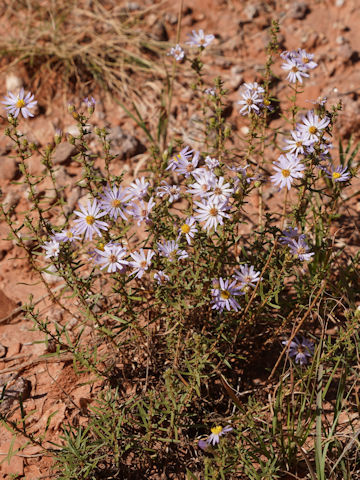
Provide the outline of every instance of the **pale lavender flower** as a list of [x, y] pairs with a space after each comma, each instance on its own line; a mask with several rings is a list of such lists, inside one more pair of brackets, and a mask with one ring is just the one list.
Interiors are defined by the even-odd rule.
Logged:
[[80, 205], [80, 211], [74, 211], [75, 214], [81, 218], [74, 220], [76, 232], [76, 233], [81, 234], [85, 233], [85, 240], [91, 240], [94, 234], [101, 236], [100, 230], [108, 230], [108, 223], [98, 220], [100, 218], [104, 216], [107, 212], [101, 210], [95, 198], [92, 204], [89, 200], [86, 207]]
[[330, 164], [325, 170], [327, 177], [331, 179], [335, 182], [344, 182], [348, 181], [351, 177], [351, 173], [348, 171], [347, 167], [342, 166], [334, 167], [334, 166]]
[[150, 184], [145, 178], [146, 177], [141, 177], [140, 179], [138, 178], [133, 181], [128, 188], [128, 193], [132, 195], [131, 196], [136, 198], [140, 200], [142, 199], [147, 195]]
[[180, 198], [181, 192], [180, 187], [177, 185], [169, 185], [164, 179], [161, 183], [161, 185], [157, 188], [156, 192], [157, 196], [161, 198], [166, 197], [170, 204], [176, 201]]
[[279, 242], [284, 245], [288, 245], [293, 241], [291, 240], [297, 239], [295, 240], [301, 239], [305, 240], [306, 236], [305, 234], [301, 234], [296, 226], [295, 228], [290, 227], [289, 228], [282, 232], [284, 236], [280, 237]]
[[257, 83], [258, 82], [254, 82], [252, 83], [244, 83], [242, 86], [242, 88], [244, 88], [248, 90], [251, 94], [255, 93], [260, 97], [262, 97], [264, 95], [265, 91], [266, 90]]
[[213, 281], [213, 285], [214, 287], [211, 292], [213, 297], [213, 304], [212, 309], [220, 310], [218, 311], [221, 312], [225, 309], [229, 311], [232, 309], [236, 311], [239, 311], [241, 307], [235, 299], [234, 296], [237, 296], [245, 294], [236, 286], [236, 280], [232, 280], [231, 284], [229, 279], [224, 280], [221, 276], [220, 278]]
[[211, 435], [208, 437], [207, 442], [210, 446], [211, 444], [214, 446], [219, 443], [220, 439], [220, 436], [222, 436], [232, 431], [234, 429], [229, 425], [224, 427], [218, 426], [211, 428]]
[[181, 260], [187, 258], [188, 258], [188, 253], [184, 250], [180, 250], [179, 247], [178, 243], [176, 241], [172, 240], [173, 241], [164, 241], [163, 243], [157, 242], [158, 249], [160, 253], [161, 256], [168, 258], [169, 261], [172, 262], [175, 260]]
[[298, 49], [295, 55], [295, 57], [300, 64], [306, 69], [311, 70], [317, 67], [318, 65], [314, 60], [313, 62], [314, 54], [307, 53], [304, 49]]
[[216, 159], [209, 156], [208, 155], [205, 159], [205, 164], [209, 170], [213, 171], [216, 167], [220, 166], [220, 162]]
[[210, 191], [213, 187], [216, 181], [216, 178], [212, 171], [206, 170], [202, 170], [196, 169], [199, 171], [194, 172], [192, 176], [193, 176], [196, 181], [193, 184], [189, 185], [186, 191], [191, 194], [200, 196], [202, 198], [206, 197]]
[[37, 103], [34, 99], [34, 95], [29, 92], [25, 94], [24, 90], [22, 87], [18, 95], [8, 92], [4, 99], [5, 100], [0, 103], [4, 104], [8, 114], [12, 115], [16, 118], [21, 113], [24, 118], [32, 117], [34, 116], [30, 111], [30, 109], [34, 108]]
[[205, 35], [202, 29], [201, 28], [198, 32], [194, 30], [192, 30], [192, 34], [188, 34], [189, 40], [190, 41], [186, 42], [186, 43], [192, 46], [200, 47], [204, 48], [208, 46], [215, 38], [216, 37], [212, 34]]
[[74, 228], [67, 228], [69, 229], [65, 229], [58, 233], [54, 233], [54, 239], [58, 242], [72, 242], [76, 240], [80, 240], [81, 237], [77, 235], [76, 229]]
[[177, 62], [178, 60], [179, 62], [183, 60], [185, 56], [185, 52], [179, 44], [176, 44], [176, 46], [171, 48], [168, 54], [169, 56], [173, 56]]
[[281, 189], [284, 187], [287, 187], [289, 191], [295, 179], [302, 178], [303, 174], [302, 171], [306, 168], [295, 155], [289, 154], [279, 156], [278, 161], [273, 162], [274, 167], [273, 167], [276, 173], [270, 177], [271, 181]]
[[200, 448], [205, 451], [210, 447], [210, 445], [207, 440], [200, 439], [198, 442], [198, 444], [199, 448]]
[[310, 261], [312, 256], [315, 254], [313, 252], [309, 252], [310, 249], [306, 242], [304, 238], [299, 238], [298, 240], [292, 239], [288, 244], [292, 254], [296, 257], [297, 257], [302, 261]]
[[100, 265], [100, 269], [102, 270], [107, 268], [107, 273], [113, 273], [120, 270], [120, 273], [124, 273], [128, 264], [128, 262], [123, 258], [127, 255], [127, 250], [119, 244], [108, 243], [103, 249], [95, 249], [96, 257], [94, 262]]
[[225, 182], [225, 178], [224, 177], [220, 177], [216, 179], [216, 180], [208, 194], [209, 200], [214, 201], [218, 201], [219, 203], [223, 203], [228, 201], [229, 197], [233, 194], [234, 190], [230, 183], [223, 183]]
[[179, 236], [184, 235], [189, 246], [191, 244], [193, 237], [194, 239], [194, 235], [198, 230], [197, 231], [196, 220], [192, 217], [190, 217], [186, 219], [186, 221], [180, 226], [179, 231]]
[[285, 148], [285, 150], [289, 153], [291, 153], [297, 156], [300, 154], [305, 154], [305, 147], [310, 147], [313, 143], [313, 141], [309, 140], [305, 134], [302, 131], [294, 130], [290, 132], [292, 139], [284, 139], [287, 144]]
[[148, 250], [146, 254], [142, 247], [139, 252], [134, 252], [129, 255], [134, 260], [129, 262], [129, 265], [135, 269], [129, 274], [131, 275], [136, 274], [134, 278], [141, 278], [145, 272], [150, 267], [152, 258], [156, 253], [152, 250]]
[[213, 229], [216, 231], [219, 224], [222, 225], [225, 218], [229, 218], [229, 214], [225, 213], [228, 209], [228, 208], [226, 203], [221, 203], [215, 200], [209, 200], [201, 202], [196, 201], [194, 202], [196, 206], [194, 217], [200, 222], [205, 222], [203, 227], [208, 233]]
[[60, 244], [55, 240], [51, 240], [46, 242], [45, 242], [42, 248], [44, 248], [45, 252], [46, 253], [45, 258], [49, 258], [48, 259], [52, 257], [57, 258], [59, 252], [60, 246]]
[[123, 189], [115, 186], [112, 188], [108, 185], [104, 190], [104, 194], [99, 196], [101, 197], [100, 206], [112, 219], [117, 220], [119, 215], [123, 220], [127, 220], [125, 213], [128, 213], [129, 205], [129, 200], [131, 199], [131, 195], [127, 189]]
[[199, 160], [200, 152], [195, 152], [192, 159], [190, 160], [184, 156], [181, 155], [174, 170], [176, 173], [185, 175], [185, 178], [187, 178], [196, 170]]
[[208, 88], [204, 90], [204, 93], [207, 94], [211, 96], [215, 96], [216, 92], [216, 89], [214, 88]]
[[288, 72], [287, 79], [288, 80], [292, 83], [296, 83], [297, 82], [302, 83], [303, 81], [303, 77], [309, 77], [309, 75], [306, 71], [306, 69], [297, 59], [288, 57], [281, 67], [284, 70]]
[[189, 159], [193, 153], [193, 149], [192, 151], [189, 146], [187, 146], [181, 150], [180, 153], [171, 158], [167, 167], [166, 170], [175, 170], [181, 158]]
[[88, 109], [94, 109], [96, 103], [96, 99], [95, 101], [94, 97], [91, 96], [89, 97], [84, 98], [83, 102], [84, 102]]
[[138, 227], [143, 221], [147, 224], [150, 225], [152, 221], [150, 216], [152, 210], [155, 205], [155, 202], [152, 196], [148, 201], [147, 205], [142, 201], [140, 201], [140, 205], [133, 203], [129, 209], [129, 214], [134, 217], [135, 221], [136, 219]]
[[239, 289], [246, 291], [251, 287], [255, 287], [258, 282], [262, 280], [262, 277], [260, 277], [260, 271], [255, 271], [254, 266], [245, 264], [240, 266], [240, 271], [236, 269], [233, 276], [239, 284]]
[[260, 112], [260, 108], [263, 101], [263, 98], [259, 96], [257, 92], [252, 92], [246, 89], [241, 93], [242, 99], [237, 102], [241, 107], [239, 112], [243, 115], [249, 114], [253, 112], [257, 114]]
[[317, 142], [319, 138], [323, 132], [330, 122], [330, 119], [326, 116], [322, 119], [311, 110], [309, 110], [306, 116], [302, 116], [302, 124], [297, 124], [297, 129], [303, 134], [305, 138], [313, 142]]
[[161, 285], [162, 285], [170, 280], [170, 278], [164, 271], [160, 270], [158, 272], [154, 274], [154, 278], [160, 286]]
[[295, 362], [301, 365], [306, 365], [308, 361], [308, 358], [312, 356], [314, 352], [314, 346], [312, 342], [302, 337], [302, 341], [296, 337], [290, 342], [287, 340], [281, 343], [289, 347], [289, 357], [295, 357]]

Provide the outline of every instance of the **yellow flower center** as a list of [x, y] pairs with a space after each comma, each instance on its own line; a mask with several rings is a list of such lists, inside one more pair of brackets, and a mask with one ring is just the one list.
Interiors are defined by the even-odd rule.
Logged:
[[25, 107], [25, 103], [23, 99], [21, 99], [18, 97], [17, 97], [18, 99], [16, 103], [16, 107], [18, 108], [22, 108]]
[[252, 105], [253, 104], [253, 100], [250, 98], [248, 98], [246, 102], [248, 105]]
[[306, 253], [306, 251], [304, 247], [299, 247], [297, 250], [297, 254], [300, 255], [302, 255]]
[[85, 218], [87, 224], [89, 225], [93, 225], [95, 221], [95, 217], [90, 215], [86, 216], [86, 220]]
[[[220, 294], [220, 297], [224, 300], [226, 300], [230, 298], [230, 292], [227, 290], [222, 290]], [[218, 428], [222, 428], [220, 427], [215, 427]]]
[[309, 60], [307, 57], [303, 57], [302, 60], [303, 63], [306, 64], [310, 61]]
[[98, 248], [99, 250], [104, 251], [104, 244], [103, 243], [99, 243]]
[[291, 71], [295, 73], [298, 72], [298, 68], [295, 66], [293, 66], [291, 70]]
[[140, 262], [140, 264], [141, 268], [145, 269], [147, 267], [147, 263], [146, 260], [144, 260]]
[[194, 170], [194, 166], [190, 163], [191, 164], [188, 164], [186, 168], [187, 172], [190, 172]]
[[263, 104], [267, 106], [270, 105], [271, 101], [270, 103], [270, 100], [266, 99], [264, 99], [263, 103], [265, 103]]
[[201, 38], [199, 41], [200, 46], [201, 45], [204, 45], [205, 43], [205, 38]]
[[209, 212], [211, 216], [215, 216], [214, 217], [218, 215], [218, 211], [217, 208], [213, 207], [214, 208], [211, 208]]
[[309, 132], [310, 134], [314, 134], [317, 133], [318, 130], [317, 129], [315, 126], [311, 126], [310, 128], [309, 126]]
[[112, 207], [116, 208], [120, 206], [121, 205], [121, 201], [119, 199], [115, 199], [111, 201], [111, 203]]
[[223, 428], [220, 426], [216, 426], [212, 428], [211, 427], [211, 432], [216, 435], [218, 435], [222, 432]]
[[73, 233], [69, 230], [66, 232], [66, 236], [69, 238], [72, 238], [73, 237]]
[[189, 233], [190, 229], [190, 226], [187, 224], [183, 224], [181, 227], [181, 229], [182, 233], [186, 234]]
[[213, 287], [214, 289], [218, 289], [220, 288], [220, 284], [219, 281], [214, 281], [213, 283]]
[[222, 192], [221, 188], [217, 187], [214, 191], [215, 194], [218, 195], [222, 194]]
[[282, 172], [283, 177], [285, 177], [285, 178], [290, 176], [290, 170], [286, 169], [283, 169]]
[[296, 147], [298, 147], [298, 148], [302, 146], [302, 141], [298, 141], [297, 143], [296, 141]]
[[333, 179], [337, 179], [341, 177], [341, 174], [338, 172], [333, 172], [332, 177]]
[[109, 259], [110, 263], [115, 263], [117, 262], [117, 258], [116, 255], [112, 254], [113, 255], [110, 255]]

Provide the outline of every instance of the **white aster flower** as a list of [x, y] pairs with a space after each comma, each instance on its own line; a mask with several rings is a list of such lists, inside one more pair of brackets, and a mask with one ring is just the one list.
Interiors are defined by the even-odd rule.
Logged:
[[0, 103], [4, 104], [8, 114], [12, 115], [16, 118], [21, 113], [24, 118], [33, 117], [34, 115], [29, 111], [38, 103], [34, 99], [34, 95], [29, 92], [25, 94], [24, 90], [22, 87], [18, 95], [8, 92], [4, 99], [5, 100]]
[[135, 277], [140, 279], [148, 268], [150, 267], [152, 258], [156, 253], [152, 250], [148, 250], [146, 254], [142, 247], [139, 252], [134, 252], [130, 254], [133, 260], [129, 262], [129, 265], [135, 269], [129, 274], [131, 275], [136, 274]]
[[157, 196], [161, 198], [166, 197], [166, 199], [170, 202], [168, 203], [172, 203], [180, 198], [181, 191], [179, 186], [177, 185], [169, 185], [164, 179], [161, 183], [161, 185], [157, 188], [156, 192]]
[[295, 59], [293, 58], [288, 57], [281, 67], [284, 70], [288, 72], [287, 79], [288, 80], [292, 83], [296, 83], [297, 82], [301, 83], [303, 82], [302, 78], [305, 77], [309, 77], [309, 75], [306, 71], [306, 68], [300, 63]]
[[173, 56], [174, 57], [176, 61], [181, 61], [183, 60], [185, 56], [185, 52], [179, 44], [176, 44], [176, 46], [171, 48], [168, 54], [169, 56]]
[[344, 182], [348, 181], [351, 177], [351, 174], [346, 167], [341, 166], [335, 167], [331, 164], [330, 164], [328, 168], [325, 169], [325, 172], [328, 178], [329, 178], [335, 182]]
[[302, 124], [297, 124], [297, 129], [303, 134], [305, 138], [313, 142], [317, 142], [319, 138], [323, 132], [330, 122], [330, 120], [327, 116], [322, 119], [311, 110], [306, 114], [308, 115], [302, 117]]
[[207, 195], [213, 187], [216, 181], [216, 177], [211, 171], [203, 169], [203, 170], [198, 169], [192, 175], [196, 180], [193, 184], [189, 185], [186, 191], [193, 195], [197, 195], [203, 198], [207, 196]]
[[208, 155], [205, 159], [205, 164], [208, 168], [208, 169], [212, 171], [213, 170], [217, 167], [220, 166], [220, 162], [216, 158], [212, 158], [209, 156]]
[[179, 247], [178, 243], [176, 241], [172, 240], [173, 241], [164, 241], [163, 243], [157, 242], [158, 249], [160, 253], [161, 256], [168, 258], [170, 262], [174, 261], [175, 260], [181, 260], [187, 258], [188, 258], [188, 253], [184, 250], [180, 250]]
[[142, 199], [147, 195], [150, 184], [145, 178], [146, 177], [141, 177], [140, 179], [138, 178], [133, 181], [128, 188], [128, 193], [132, 195], [131, 196], [136, 198], [140, 200]]
[[125, 213], [128, 213], [129, 201], [131, 197], [131, 193], [127, 190], [120, 187], [113, 187], [107, 186], [104, 191], [104, 194], [99, 196], [101, 197], [100, 206], [112, 219], [117, 220], [119, 215], [123, 220], [127, 220]]
[[219, 443], [220, 439], [220, 436], [222, 436], [229, 432], [230, 432], [234, 429], [230, 426], [226, 426], [224, 427], [218, 426], [214, 426], [216, 427], [211, 428], [211, 433], [207, 440], [206, 439], [206, 443], [210, 445], [211, 444], [214, 446]]
[[297, 156], [300, 154], [305, 154], [305, 147], [310, 147], [313, 143], [312, 141], [308, 139], [306, 135], [302, 132], [302, 131], [294, 130], [290, 132], [292, 137], [292, 139], [284, 139], [287, 144], [285, 148], [288, 153], [291, 153]]
[[282, 232], [284, 236], [280, 237], [279, 242], [284, 245], [289, 245], [292, 241], [294, 239], [301, 239], [305, 240], [306, 236], [305, 234], [301, 234], [296, 226], [295, 228], [290, 227], [289, 228]]
[[251, 83], [245, 83], [241, 86], [250, 92], [251, 94], [255, 93], [260, 97], [262, 97], [264, 95], [265, 91], [266, 90], [257, 83], [258, 82], [255, 82]]
[[281, 189], [286, 186], [289, 191], [294, 180], [298, 178], [302, 178], [305, 167], [296, 156], [289, 154], [279, 156], [278, 160], [273, 163], [274, 167], [273, 167], [276, 173], [270, 177], [271, 181]]
[[240, 113], [244, 115], [249, 114], [253, 112], [257, 114], [260, 112], [260, 108], [263, 101], [263, 98], [259, 96], [257, 92], [251, 92], [250, 90], [246, 89], [241, 93], [242, 99], [237, 102], [241, 107], [240, 109]]
[[109, 243], [102, 249], [95, 249], [96, 256], [94, 260], [97, 264], [101, 265], [100, 269], [107, 269], [108, 273], [113, 273], [117, 271], [124, 272], [128, 263], [124, 258], [127, 252], [125, 248], [118, 244]]
[[129, 214], [133, 216], [136, 221], [137, 219], [137, 225], [140, 226], [143, 221], [147, 224], [149, 225], [152, 221], [150, 215], [152, 210], [155, 205], [155, 202], [152, 196], [147, 204], [147, 205], [142, 201], [140, 201], [140, 205], [135, 204], [134, 202], [129, 209]]
[[249, 287], [255, 287], [258, 282], [263, 278], [259, 276], [261, 272], [255, 272], [254, 266], [245, 264], [240, 266], [240, 271], [238, 270], [235, 271], [234, 277], [239, 284], [240, 289], [245, 291], [249, 289]]
[[192, 217], [190, 217], [186, 219], [186, 221], [180, 226], [179, 231], [179, 236], [184, 235], [188, 244], [190, 245], [194, 236], [194, 235], [198, 230], [197, 231], [196, 220]]
[[42, 248], [44, 248], [46, 253], [45, 258], [49, 258], [48, 259], [52, 257], [57, 258], [59, 252], [60, 246], [60, 244], [55, 240], [52, 240], [45, 242]]
[[205, 222], [203, 227], [208, 233], [213, 229], [216, 231], [219, 224], [222, 225], [225, 218], [229, 218], [229, 216], [226, 212], [228, 208], [226, 203], [221, 203], [215, 200], [210, 200], [200, 202], [196, 201], [194, 202], [197, 207], [194, 212], [196, 212], [194, 216], [199, 222]]
[[192, 30], [192, 34], [188, 34], [189, 40], [190, 41], [186, 42], [186, 43], [192, 46], [200, 47], [204, 48], [208, 46], [215, 38], [216, 37], [212, 34], [205, 35], [202, 29], [201, 29], [197, 32], [194, 30]]
[[230, 183], [223, 183], [225, 182], [225, 178], [223, 177], [219, 177], [214, 184], [211, 189], [211, 190], [208, 195], [210, 200], [216, 200], [221, 203], [228, 201], [229, 197], [233, 194], [234, 190]]
[[98, 220], [100, 218], [107, 214], [105, 213], [107, 212], [101, 211], [96, 199], [95, 198], [92, 204], [89, 200], [86, 207], [80, 205], [80, 211], [74, 211], [75, 214], [81, 218], [74, 220], [76, 232], [76, 233], [81, 234], [85, 233], [85, 240], [91, 240], [94, 234], [101, 236], [100, 230], [108, 230], [108, 223]]

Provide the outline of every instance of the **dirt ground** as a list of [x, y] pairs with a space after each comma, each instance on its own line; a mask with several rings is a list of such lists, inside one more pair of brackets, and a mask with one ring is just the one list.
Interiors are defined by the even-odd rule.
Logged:
[[[281, 27], [279, 38], [282, 48], [288, 50], [301, 47], [314, 54], [319, 66], [305, 83], [300, 102], [303, 107], [311, 109], [311, 102], [321, 96], [328, 97], [329, 104], [343, 103], [335, 138], [349, 138], [360, 139], [360, 72], [359, 65], [360, 35], [360, 5], [358, 0], [283, 1], [184, 0], [181, 43], [185, 42], [187, 33], [201, 28], [216, 35], [216, 40], [205, 55], [205, 81], [210, 85], [215, 75], [221, 75], [229, 92], [229, 121], [237, 132], [241, 133], [248, 121], [239, 115], [236, 104], [239, 86], [245, 81], [261, 81], [261, 68], [265, 60], [265, 49], [268, 39], [268, 28], [272, 19], [278, 19]], [[0, 225], [0, 385], [10, 381], [15, 391], [20, 389], [26, 396], [23, 405], [28, 418], [29, 432], [36, 434], [46, 431], [46, 439], [58, 441], [61, 424], [77, 416], [82, 423], [82, 404], [95, 387], [84, 385], [86, 377], [79, 377], [74, 373], [71, 361], [44, 361], [38, 357], [47, 352], [43, 334], [34, 329], [33, 323], [25, 319], [19, 307], [27, 302], [30, 294], [38, 301], [37, 307], [48, 314], [50, 320], [62, 323], [62, 312], [50, 302], [43, 285], [33, 273], [21, 249], [8, 239], [8, 227], [3, 221]], [[52, 99], [39, 98], [39, 112], [34, 118], [21, 122], [20, 129], [28, 134], [29, 138], [42, 146], [52, 142], [56, 127], [70, 132], [75, 122], [67, 112], [68, 102], [77, 102], [78, 92], [74, 91], [71, 99], [66, 96], [60, 85]], [[19, 182], [21, 178], [16, 161], [12, 158], [8, 139], [2, 136], [0, 140], [0, 186], [4, 198], [15, 205], [13, 219], [18, 222], [29, 207], [28, 193]], [[11, 473], [30, 480], [48, 478], [52, 458], [39, 455], [40, 447], [29, 445], [11, 459], [0, 464], [0, 479], [12, 478]], [[147, 145], [143, 133], [137, 129], [113, 100], [113, 94], [98, 91], [92, 93], [98, 100], [93, 120], [99, 126], [121, 127], [137, 145]], [[196, 113], [191, 105], [192, 94], [187, 76], [182, 73], [175, 89], [171, 131], [188, 139]], [[139, 6], [160, 3], [148, 23], [149, 31], [159, 19], [166, 30], [170, 43], [175, 40], [178, 2], [162, 2], [139, 0]], [[9, 71], [3, 63], [0, 75], [0, 98], [17, 80], [36, 95], [27, 72], [21, 64]], [[157, 113], [157, 102], [161, 84], [157, 78], [139, 87], [144, 100], [143, 109], [148, 118]], [[75, 205], [82, 192], [74, 193], [81, 169], [71, 162], [60, 167], [67, 198], [71, 195]], [[127, 159], [119, 160], [117, 166], [119, 170], [126, 168], [129, 177], [135, 175], [145, 162], [148, 154], [145, 149], [134, 148]], [[0, 462], [6, 457], [13, 436], [4, 428], [0, 428]], [[15, 400], [6, 404], [11, 418], [20, 419], [19, 401]], [[29, 163], [32, 173], [40, 172], [42, 167], [34, 157]], [[273, 68], [279, 76], [284, 76], [279, 58]], [[351, 194], [359, 190], [359, 181], [353, 179]], [[354, 196], [353, 207], [358, 220], [357, 206], [360, 196]], [[12, 447], [23, 447], [25, 439], [18, 439]], [[289, 93], [280, 90], [276, 93], [282, 98]], [[3, 131], [6, 125], [5, 115], [0, 121]], [[46, 421], [52, 413], [50, 425], [46, 428]], [[53, 283], [54, 289], [60, 284]]]

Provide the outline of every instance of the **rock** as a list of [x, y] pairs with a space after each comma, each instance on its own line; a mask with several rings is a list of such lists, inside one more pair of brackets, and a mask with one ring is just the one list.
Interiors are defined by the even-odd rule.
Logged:
[[154, 40], [159, 41], [168, 41], [169, 39], [167, 31], [165, 26], [163, 22], [159, 21], [158, 21], [152, 26], [151, 36]]
[[9, 73], [6, 77], [6, 78], [5, 82], [7, 91], [10, 92], [15, 93], [19, 91], [23, 86], [23, 84], [22, 79], [13, 73]]
[[309, 7], [308, 6], [305, 2], [296, 2], [292, 3], [288, 12], [288, 16], [293, 19], [296, 19], [301, 20], [305, 18], [310, 11]]
[[18, 164], [15, 158], [9, 157], [0, 157], [0, 178], [10, 181], [15, 179], [18, 177], [19, 171]]
[[57, 187], [62, 187], [71, 186], [72, 182], [72, 178], [67, 172], [66, 168], [62, 166], [55, 170], [54, 175], [56, 182]]
[[259, 5], [253, 4], [247, 4], [243, 12], [247, 19], [250, 20], [251, 20], [259, 16], [260, 11], [259, 9]]
[[345, 37], [341, 35], [336, 38], [336, 43], [339, 45], [343, 45], [346, 41]]
[[237, 90], [243, 82], [243, 74], [242, 76], [243, 68], [241, 67], [236, 65], [230, 68], [230, 79], [228, 83], [229, 87], [233, 90]]
[[354, 63], [358, 61], [359, 55], [357, 51], [353, 50], [353, 49], [349, 43], [345, 43], [339, 47], [338, 50], [338, 59], [340, 60], [341, 64], [350, 64]]
[[346, 0], [336, 0], [335, 5], [337, 7], [342, 7], [344, 5], [345, 1]]
[[67, 142], [63, 142], [56, 146], [52, 159], [54, 165], [65, 164], [70, 161], [71, 158], [77, 151], [76, 147]]
[[65, 212], [68, 214], [73, 211], [81, 196], [82, 192], [81, 193], [81, 189], [78, 185], [71, 190], [71, 191], [68, 197], [67, 198], [67, 202], [65, 206], [64, 207]]
[[9, 191], [4, 200], [3, 203], [4, 210], [7, 211], [11, 209], [16, 207], [20, 200], [20, 194], [16, 191]]
[[0, 378], [0, 387], [3, 394], [3, 399], [0, 405], [0, 413], [6, 414], [12, 406], [15, 401], [21, 400], [22, 402], [29, 398], [31, 391], [31, 383], [29, 380], [22, 377], [14, 378], [8, 375], [2, 375]]
[[171, 25], [176, 25], [178, 20], [176, 15], [171, 13], [166, 13], [165, 16], [165, 20]]
[[[23, 478], [24, 472], [24, 458], [14, 454], [9, 462], [6, 460], [1, 463], [0, 470], [1, 475], [3, 479], [12, 479]], [[7, 453], [12, 447], [12, 451], [15, 452], [19, 450], [21, 453], [23, 445], [23, 442], [16, 440], [14, 441], [10, 440], [6, 442], [2, 442], [1, 447], [1, 452]]]
[[11, 240], [6, 240], [5, 238], [1, 238], [0, 241], [0, 261], [3, 260], [3, 259], [9, 251], [13, 248], [13, 244]]
[[133, 136], [123, 131], [123, 130], [119, 125], [110, 129], [108, 139], [110, 141], [111, 145], [110, 151], [111, 155], [115, 155], [120, 157], [122, 159], [130, 158], [134, 156], [139, 153], [142, 153], [145, 149], [143, 145]]
[[2, 358], [6, 356], [7, 352], [7, 347], [0, 343], [0, 358]]

